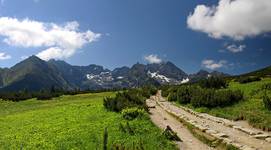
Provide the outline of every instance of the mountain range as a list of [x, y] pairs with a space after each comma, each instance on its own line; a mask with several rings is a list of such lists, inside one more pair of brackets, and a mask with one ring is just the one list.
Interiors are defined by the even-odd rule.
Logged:
[[67, 90], [78, 89], [90, 89], [95, 90], [100, 89], [127, 88], [141, 86], [147, 84], [159, 85], [168, 84], [180, 84], [205, 78], [212, 76], [228, 76], [230, 75], [219, 72], [209, 72], [201, 69], [198, 73], [189, 75], [172, 63], [170, 62], [163, 62], [159, 64], [143, 64], [137, 63], [130, 67], [125, 67], [117, 68], [112, 71], [101, 66], [92, 64], [87, 66], [74, 66], [69, 64], [64, 61], [54, 60], [45, 61], [35, 56], [31, 56], [10, 68], [0, 68], [0, 90], [5, 91], [17, 91], [25, 89], [33, 91], [44, 89], [48, 89], [53, 86]]

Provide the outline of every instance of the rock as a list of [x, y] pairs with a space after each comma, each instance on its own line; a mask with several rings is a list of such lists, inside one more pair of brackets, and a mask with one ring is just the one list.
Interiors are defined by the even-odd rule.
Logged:
[[241, 148], [244, 146], [239, 143], [234, 142], [234, 143], [231, 144], [237, 148], [241, 149]]
[[200, 130], [200, 131], [204, 132], [209, 129], [207, 128], [206, 128], [198, 124], [197, 124], [194, 126]]
[[188, 123], [191, 123], [189, 124], [195, 125], [197, 122], [193, 120], [189, 120]]
[[234, 125], [233, 128], [239, 130], [243, 127]]
[[211, 134], [215, 134], [219, 132], [216, 131], [211, 129], [209, 129], [205, 131], [207, 132], [205, 133]]
[[177, 116], [177, 117], [182, 119], [183, 117], [183, 115], [181, 114]]
[[156, 104], [154, 103], [148, 103], [148, 108], [155, 108], [156, 106]]
[[260, 134], [253, 136], [254, 138], [261, 139], [265, 139], [271, 137], [270, 135], [266, 134]]
[[241, 127], [240, 130], [250, 135], [256, 135], [256, 131], [255, 133], [254, 131], [247, 128], [245, 128]]
[[233, 125], [234, 125], [232, 121], [226, 120], [225, 119], [223, 125], [224, 123], [224, 125], [229, 127], [233, 127]]
[[232, 140], [228, 138], [224, 138], [225, 143], [230, 144], [233, 142]]
[[245, 145], [241, 147], [241, 150], [254, 150], [256, 149]]
[[266, 138], [265, 140], [270, 143], [271, 143], [271, 138], [269, 137], [270, 138]]
[[224, 138], [230, 137], [229, 136], [223, 133], [219, 133], [215, 134], [219, 137]]

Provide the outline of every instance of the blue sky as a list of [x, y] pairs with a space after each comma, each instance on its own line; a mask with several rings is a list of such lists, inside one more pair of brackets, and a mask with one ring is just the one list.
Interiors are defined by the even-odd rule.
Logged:
[[[227, 0], [191, 0], [187, 1], [177, 0], [172, 0], [168, 1], [162, 0], [68, 0], [2, 0], [0, 8], [0, 41], [0, 67], [8, 67], [12, 66], [28, 56], [33, 55], [37, 55], [46, 60], [51, 58], [62, 59], [72, 64], [77, 65], [99, 64], [111, 69], [122, 66], [130, 66], [137, 62], [146, 63], [150, 62], [155, 63], [162, 61], [171, 61], [188, 73], [193, 73], [201, 69], [222, 71], [233, 74], [243, 73], [271, 65], [271, 42], [271, 35], [269, 34], [271, 30], [271, 22], [265, 20], [271, 20], [268, 10], [261, 14], [256, 14], [253, 7], [248, 11], [240, 12], [229, 9], [233, 6], [243, 7], [244, 1], [253, 4], [253, 0], [236, 0], [240, 3], [226, 3]], [[268, 0], [259, 0], [257, 5], [264, 7], [261, 9], [271, 10]], [[212, 13], [212, 17], [207, 17], [203, 14], [207, 11]], [[213, 11], [210, 6], [218, 7], [217, 12]], [[249, 14], [254, 14], [257, 19], [251, 19]], [[230, 7], [222, 7], [222, 5], [228, 6]], [[223, 18], [221, 22], [218, 18]], [[265, 19], [261, 19], [264, 15]]]

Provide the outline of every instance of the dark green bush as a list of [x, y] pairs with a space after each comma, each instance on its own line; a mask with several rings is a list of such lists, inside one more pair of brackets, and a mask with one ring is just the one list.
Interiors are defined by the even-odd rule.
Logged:
[[265, 108], [271, 111], [271, 99], [268, 95], [267, 97], [267, 94], [265, 94], [262, 99], [263, 99], [263, 101]]
[[168, 96], [168, 101], [177, 101], [177, 93], [175, 92], [170, 92]]
[[13, 101], [16, 102], [29, 99], [33, 98], [33, 94], [29, 92], [25, 91], [20, 91], [18, 92], [4, 92], [0, 93], [0, 99]]
[[163, 85], [160, 87], [158, 88], [163, 92], [161, 93], [163, 97], [168, 97], [170, 92], [171, 92], [173, 87], [175, 86], [172, 85]]
[[271, 90], [271, 83], [267, 83], [262, 86], [262, 90]]
[[[179, 87], [175, 86], [171, 86], [173, 87], [167, 89], [168, 96], [167, 97], [169, 101], [177, 101], [177, 91]], [[161, 96], [165, 97], [163, 95]], [[162, 93], [163, 94], [163, 90]]]
[[205, 107], [209, 108], [218, 107], [223, 107], [231, 105], [242, 100], [243, 100], [243, 93], [239, 90], [235, 91], [229, 90], [223, 90], [205, 89], [198, 89], [197, 92], [194, 93], [192, 97], [191, 104], [195, 107]]
[[146, 104], [146, 100], [147, 98], [143, 96], [141, 90], [137, 89], [133, 89], [123, 92], [121, 92], [117, 93], [115, 97], [108, 97], [104, 98], [103, 104], [105, 108], [111, 111], [119, 112], [126, 108], [136, 107], [146, 109], [144, 110], [148, 110], [148, 108]]
[[178, 102], [182, 104], [186, 104], [190, 103], [193, 96], [196, 91], [197, 93], [198, 87], [194, 86], [182, 86], [180, 87], [179, 87], [176, 93], [177, 99]]
[[228, 85], [226, 81], [227, 80], [222, 79], [224, 78], [218, 77], [211, 77], [200, 81], [199, 83], [200, 87], [205, 88], [213, 88], [215, 89], [226, 88]]
[[176, 101], [180, 103], [181, 104], [192, 104], [192, 106], [197, 107], [205, 107], [209, 108], [218, 107], [223, 107], [231, 105], [244, 99], [243, 94], [243, 92], [239, 90], [234, 91], [230, 90], [222, 89], [206, 88], [202, 88], [198, 86], [194, 85], [183, 85], [170, 91], [168, 98], [168, 101]]
[[157, 88], [154, 86], [148, 85], [150, 86], [143, 86], [142, 88], [138, 89], [142, 96], [148, 98], [151, 96], [156, 94], [157, 92]]
[[134, 108], [129, 108], [123, 109], [121, 113], [123, 118], [127, 120], [132, 120], [136, 118], [141, 117], [144, 115], [145, 110], [143, 109], [138, 108], [136, 107], [132, 107]]
[[168, 99], [170, 101], [177, 101], [183, 104], [186, 104], [190, 102], [192, 95], [192, 87], [190, 86], [178, 86], [180, 87], [176, 87], [173, 89], [169, 90]]
[[261, 78], [259, 77], [254, 77], [250, 76], [252, 77], [240, 77], [238, 80], [239, 83], [243, 84], [252, 82], [257, 81], [261, 81]]

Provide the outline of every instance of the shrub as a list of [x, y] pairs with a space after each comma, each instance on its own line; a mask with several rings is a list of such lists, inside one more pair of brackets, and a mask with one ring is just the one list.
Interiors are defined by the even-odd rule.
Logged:
[[168, 96], [168, 101], [177, 101], [182, 104], [185, 104], [190, 103], [192, 97], [194, 92], [199, 88], [197, 86], [183, 85], [182, 86], [171, 88], [173, 89], [170, 89]]
[[105, 108], [111, 111], [119, 112], [126, 108], [137, 107], [142, 108], [146, 110], [148, 110], [148, 108], [145, 101], [147, 98], [141, 95], [143, 94], [137, 89], [132, 89], [121, 93], [117, 93], [115, 97], [108, 97], [104, 98], [104, 100], [103, 104]]
[[199, 83], [200, 87], [205, 88], [213, 88], [215, 89], [226, 88], [228, 85], [226, 81], [227, 80], [222, 79], [224, 78], [218, 77], [211, 77], [200, 81]]
[[263, 99], [263, 101], [265, 108], [271, 111], [271, 98], [265, 94], [262, 99]]
[[176, 95], [177, 97], [177, 101], [182, 104], [186, 104], [190, 103], [193, 96], [196, 91], [197, 91], [198, 87], [194, 86], [180, 86], [182, 87], [178, 88]]
[[161, 93], [162, 97], [168, 97], [169, 95], [169, 91], [167, 90], [162, 90]]
[[168, 97], [170, 92], [171, 92], [173, 85], [162, 85], [159, 89], [163, 92], [161, 93], [163, 97]]
[[271, 90], [271, 83], [266, 83], [268, 84], [264, 84], [262, 87], [262, 90]]
[[177, 93], [175, 92], [170, 92], [168, 96], [168, 101], [177, 101]]
[[154, 86], [148, 85], [150, 86], [144, 86], [140, 89], [137, 90], [142, 94], [143, 97], [148, 98], [151, 96], [156, 94], [157, 92], [157, 88]]
[[191, 104], [195, 107], [205, 107], [209, 108], [218, 107], [223, 107], [231, 105], [242, 100], [243, 100], [243, 93], [239, 90], [235, 91], [229, 90], [223, 90], [205, 89], [198, 89], [196, 93], [195, 91], [191, 100]]
[[123, 118], [127, 120], [132, 120], [136, 118], [141, 117], [143, 116], [145, 111], [142, 109], [135, 107], [131, 108], [129, 108], [123, 109], [121, 113]]
[[7, 100], [15, 101], [15, 102], [29, 99], [33, 98], [33, 94], [32, 94], [26, 90], [22, 90], [24, 91], [14, 92], [1, 92], [0, 95], [0, 99]]
[[240, 77], [238, 80], [239, 83], [243, 84], [252, 82], [257, 81], [261, 81], [261, 78], [259, 77], [253, 77], [249, 76], [251, 77]]

